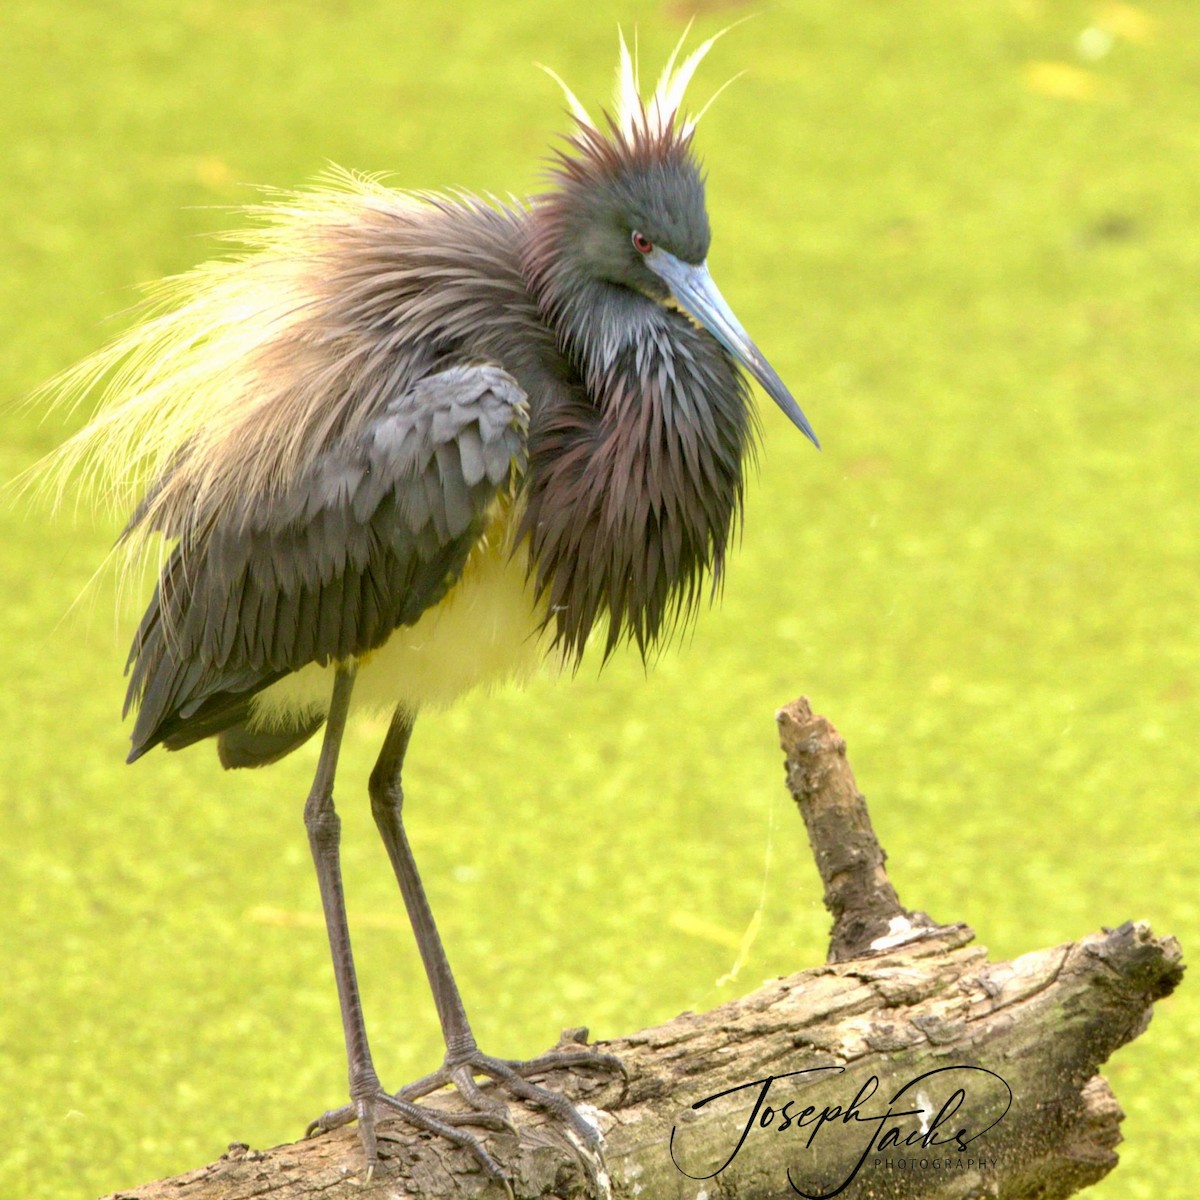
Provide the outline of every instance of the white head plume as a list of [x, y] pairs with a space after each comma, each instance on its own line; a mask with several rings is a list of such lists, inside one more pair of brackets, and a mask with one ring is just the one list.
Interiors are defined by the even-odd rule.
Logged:
[[[717, 41], [731, 26], [718, 32], [703, 42], [679, 63], [679, 56], [691, 28], [690, 21], [671, 53], [653, 92], [649, 97], [643, 98], [640, 88], [636, 38], [632, 54], [623, 34], [619, 30], [619, 58], [614, 96], [614, 121], [619, 131], [629, 137], [639, 132], [661, 137], [670, 126], [677, 136], [688, 137], [708, 107], [732, 80], [726, 81], [694, 116], [684, 116], [682, 112], [685, 93], [697, 68]], [[557, 73], [548, 67], [541, 67], [557, 83], [563, 92], [572, 115], [583, 125], [598, 131], [599, 127], [578, 98]]]

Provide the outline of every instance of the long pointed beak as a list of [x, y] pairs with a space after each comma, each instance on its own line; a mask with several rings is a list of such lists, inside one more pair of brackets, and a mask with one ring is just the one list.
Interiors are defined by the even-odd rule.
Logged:
[[665, 281], [678, 304], [713, 336], [758, 382], [788, 417], [819, 449], [820, 443], [805, 415], [780, 378], [745, 332], [719, 291], [705, 263], [688, 264], [658, 247], [645, 256], [645, 264]]

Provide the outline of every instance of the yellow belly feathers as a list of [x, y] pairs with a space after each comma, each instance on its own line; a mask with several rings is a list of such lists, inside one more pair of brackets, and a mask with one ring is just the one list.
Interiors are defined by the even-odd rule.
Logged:
[[[444, 705], [472, 688], [530, 674], [544, 657], [548, 638], [539, 632], [545, 605], [534, 605], [532, 586], [526, 581], [527, 551], [525, 543], [512, 552], [512, 539], [519, 520], [519, 507], [506, 497], [495, 502], [487, 529], [471, 553], [458, 582], [442, 601], [425, 612], [415, 625], [399, 627], [382, 647], [358, 659], [353, 707], [389, 711], [402, 704], [412, 712], [429, 705]], [[311, 664], [272, 685], [257, 697], [253, 722], [259, 728], [279, 723], [289, 713], [327, 711], [335, 667]]]

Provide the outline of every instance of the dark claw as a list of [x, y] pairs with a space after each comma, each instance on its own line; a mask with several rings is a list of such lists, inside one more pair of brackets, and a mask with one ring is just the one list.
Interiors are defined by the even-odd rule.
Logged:
[[310, 1122], [306, 1128], [305, 1137], [310, 1137], [339, 1128], [352, 1122], [356, 1116], [353, 1105], [345, 1105], [338, 1109], [328, 1110], [317, 1118]]

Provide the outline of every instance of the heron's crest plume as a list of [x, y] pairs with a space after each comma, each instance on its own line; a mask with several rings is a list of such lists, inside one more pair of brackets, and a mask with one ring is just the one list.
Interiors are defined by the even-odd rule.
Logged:
[[[619, 59], [611, 114], [605, 113], [606, 122], [618, 137], [627, 142], [648, 139], [690, 139], [699, 120], [730, 81], [726, 81], [694, 115], [688, 115], [683, 108], [685, 94], [697, 69], [717, 41], [729, 28], [721, 30], [704, 41], [681, 61], [679, 57], [691, 28], [690, 21], [672, 51], [652, 93], [644, 98], [641, 91], [636, 46], [632, 53], [623, 33], [619, 33]], [[601, 123], [594, 119], [572, 90], [555, 71], [543, 65], [542, 69], [560, 86], [573, 117], [584, 130], [602, 135]]]

